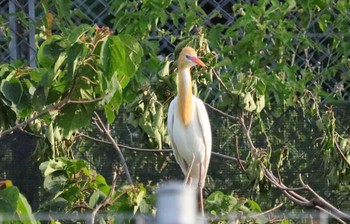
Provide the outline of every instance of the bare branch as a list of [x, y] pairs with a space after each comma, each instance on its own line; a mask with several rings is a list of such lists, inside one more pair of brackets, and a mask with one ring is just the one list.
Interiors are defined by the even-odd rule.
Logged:
[[232, 95], [232, 92], [228, 90], [228, 89], [218, 74], [215, 69], [212, 69], [212, 71], [215, 77], [223, 87], [229, 95]]
[[283, 206], [283, 203], [278, 204], [280, 205], [275, 206], [275, 207], [268, 210], [264, 212], [250, 216], [250, 218], [257, 218], [257, 217], [265, 215], [269, 213], [273, 212]]
[[338, 141], [334, 141], [336, 148], [339, 153], [343, 159], [344, 161], [345, 159], [345, 163], [346, 161], [349, 166], [350, 164], [348, 160], [340, 148], [338, 143], [336, 142]]
[[250, 135], [250, 127], [247, 127], [245, 123], [244, 117], [243, 113], [238, 120], [242, 127], [244, 133], [248, 141], [249, 144], [249, 148], [250, 147], [252, 151], [253, 149], [255, 153], [256, 152], [256, 148], [254, 144]]
[[[117, 143], [117, 144], [119, 147], [135, 151], [148, 152], [162, 153], [165, 152], [172, 152], [172, 149], [155, 149], [143, 148], [133, 147], [122, 144]], [[111, 142], [102, 140], [79, 132], [77, 136], [78, 137], [83, 137], [96, 142], [107, 144], [111, 145]], [[102, 132], [104, 131], [101, 128]]]
[[216, 108], [205, 102], [204, 103], [205, 105], [211, 109], [225, 116], [226, 117], [227, 117], [235, 121], [238, 121], [239, 119], [239, 118], [228, 114]]
[[[314, 191], [310, 186], [305, 184], [300, 175], [300, 181], [303, 187], [295, 188], [290, 188], [283, 184], [281, 177], [278, 178], [269, 170], [262, 164], [263, 168], [264, 175], [269, 182], [275, 187], [281, 190], [284, 195], [289, 199], [295, 203], [301, 206], [314, 208], [319, 210], [319, 211], [327, 213], [341, 223], [347, 223], [341, 219], [350, 220], [350, 215], [346, 214], [335, 207], [328, 202]], [[239, 119], [232, 119], [238, 121], [241, 125], [244, 133], [249, 145], [250, 149], [256, 151], [256, 148], [251, 138], [250, 131], [252, 124], [252, 116], [248, 128], [245, 123], [243, 114]], [[301, 190], [305, 190], [309, 192], [313, 195], [313, 199], [309, 200], [295, 192]], [[234, 116], [229, 115], [215, 108], [207, 104], [210, 108], [231, 119]]]
[[111, 135], [110, 131], [108, 130], [97, 113], [95, 111], [96, 122], [101, 128], [113, 147], [116, 151], [120, 158], [120, 161], [123, 166], [124, 167], [128, 182], [132, 185], [133, 185], [133, 182], [125, 159], [118, 145], [114, 139]]
[[69, 98], [66, 98], [56, 104], [53, 105], [40, 112], [32, 117], [27, 119], [20, 123], [0, 133], [0, 138], [1, 138], [6, 135], [9, 134], [18, 129], [20, 129], [27, 125], [33, 121], [39, 118], [44, 115], [53, 111], [58, 110], [64, 106], [68, 103]]
[[236, 135], [235, 140], [235, 145], [237, 157], [237, 160], [240, 167], [245, 173], [246, 171], [246, 170], [241, 161], [238, 148], [238, 138]]
[[108, 205], [112, 205], [111, 200], [112, 199], [114, 194], [117, 181], [117, 177], [118, 177], [116, 169], [114, 172], [113, 170], [113, 177], [112, 182], [109, 193], [105, 199], [104, 201], [97, 205], [95, 209], [93, 209], [91, 216], [91, 218], [90, 223], [93, 224], [95, 223], [95, 219], [97, 214], [100, 209]]
[[102, 100], [108, 96], [109, 94], [108, 92], [106, 95], [96, 98], [88, 100], [68, 100], [68, 103], [73, 104], [86, 104], [98, 102]]

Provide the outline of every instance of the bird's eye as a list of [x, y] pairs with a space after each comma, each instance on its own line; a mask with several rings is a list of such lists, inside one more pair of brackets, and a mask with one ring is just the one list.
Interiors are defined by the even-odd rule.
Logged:
[[191, 58], [191, 56], [187, 55], [186, 54], [186, 58], [190, 60]]

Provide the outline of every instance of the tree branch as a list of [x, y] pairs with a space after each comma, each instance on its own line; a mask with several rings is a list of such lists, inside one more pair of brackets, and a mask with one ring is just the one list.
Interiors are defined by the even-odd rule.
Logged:
[[264, 212], [250, 216], [250, 218], [254, 218], [265, 215], [278, 209], [283, 206], [283, 203], [278, 204], [280, 205], [275, 206], [275, 207], [268, 210]]
[[237, 156], [237, 160], [239, 165], [242, 170], [242, 171], [246, 172], [246, 170], [241, 161], [240, 158], [238, 146], [238, 138], [236, 135], [235, 140], [235, 147]]
[[1, 138], [6, 135], [9, 134], [18, 129], [20, 129], [42, 116], [55, 110], [58, 110], [67, 104], [69, 100], [69, 98], [66, 98], [56, 104], [53, 105], [40, 112], [32, 117], [27, 119], [20, 123], [0, 133], [0, 138]]
[[95, 223], [95, 219], [97, 214], [100, 209], [106, 206], [111, 204], [111, 199], [112, 199], [114, 194], [117, 181], [117, 172], [115, 169], [113, 172], [113, 177], [112, 182], [109, 193], [108, 194], [104, 201], [97, 205], [96, 208], [94, 208], [92, 212], [90, 221], [89, 223], [93, 224]]
[[125, 159], [118, 145], [114, 139], [111, 135], [110, 131], [106, 127], [97, 113], [95, 111], [96, 122], [102, 130], [104, 134], [105, 134], [109, 141], [110, 142], [120, 158], [120, 161], [125, 170], [126, 176], [128, 181], [132, 186], [133, 184], [133, 183], [128, 167]]
[[[284, 195], [289, 199], [299, 205], [305, 207], [309, 207], [314, 208], [320, 211], [328, 214], [341, 223], [347, 223], [341, 219], [350, 220], [350, 215], [346, 214], [338, 209], [332, 205], [319, 195], [308, 185], [304, 183], [300, 175], [300, 181], [303, 187], [295, 188], [290, 188], [283, 184], [281, 178], [277, 178], [271, 171], [262, 164], [264, 175], [271, 185], [281, 190]], [[242, 127], [242, 129], [248, 142], [250, 149], [256, 151], [256, 148], [253, 142], [251, 137], [250, 132], [252, 117], [250, 119], [250, 123], [248, 128], [245, 123], [243, 114], [238, 120]], [[309, 192], [314, 196], [310, 201], [294, 191], [305, 190]], [[215, 108], [215, 110], [221, 114], [225, 115], [226, 113], [222, 112]], [[229, 115], [227, 117], [231, 118], [233, 116]]]
[[[128, 146], [123, 144], [117, 143], [117, 144], [119, 147], [135, 151], [148, 152], [162, 153], [165, 152], [172, 152], [172, 149], [157, 149], [141, 148]], [[111, 142], [102, 140], [79, 132], [77, 135], [77, 137], [83, 137], [96, 142], [107, 144], [111, 145]]]

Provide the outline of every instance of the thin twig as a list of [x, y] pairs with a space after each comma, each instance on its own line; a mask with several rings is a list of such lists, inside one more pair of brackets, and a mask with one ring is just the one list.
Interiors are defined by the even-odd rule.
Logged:
[[228, 114], [216, 108], [205, 102], [204, 103], [205, 105], [211, 109], [225, 116], [226, 117], [227, 117], [235, 121], [239, 121], [239, 118]]
[[97, 120], [96, 120], [98, 124], [102, 129], [104, 133], [105, 134], [112, 145], [113, 147], [116, 151], [120, 158], [120, 161], [124, 168], [127, 179], [130, 184], [133, 185], [133, 183], [128, 167], [125, 159], [118, 145], [114, 139], [111, 135], [110, 131], [108, 130], [97, 113], [95, 111], [95, 116]]
[[257, 217], [265, 215], [269, 213], [273, 212], [283, 206], [283, 203], [280, 203], [280, 204], [268, 210], [261, 213], [250, 216], [250, 218], [257, 218]]
[[95, 209], [93, 209], [90, 222], [92, 224], [96, 223], [95, 222], [95, 218], [99, 210], [104, 207], [111, 204], [111, 200], [114, 194], [117, 181], [117, 173], [115, 170], [113, 173], [113, 178], [109, 193], [103, 202], [97, 205]]
[[88, 100], [68, 100], [68, 103], [73, 104], [86, 104], [98, 102], [102, 100], [108, 96], [109, 94], [108, 92], [106, 95], [96, 98]]
[[254, 144], [250, 135], [250, 129], [248, 128], [247, 127], [245, 123], [244, 117], [243, 113], [238, 120], [242, 127], [244, 133], [248, 141], [249, 145], [249, 147], [250, 147], [252, 151], [253, 149], [255, 153], [256, 152], [256, 148]]
[[350, 215], [344, 213], [340, 211], [332, 205], [327, 201], [324, 199], [313, 190], [309, 185], [305, 184], [301, 176], [301, 174], [299, 174], [299, 177], [300, 181], [304, 187], [314, 195], [315, 199], [312, 200], [313, 202], [322, 207], [325, 208], [325, 207], [333, 213], [331, 214], [333, 214], [338, 217], [344, 218], [348, 220], [350, 220]]
[[246, 170], [241, 161], [238, 148], [238, 138], [236, 135], [235, 140], [235, 145], [237, 157], [237, 160], [240, 167], [245, 173], [246, 171]]
[[[162, 153], [165, 152], [172, 152], [172, 149], [159, 149], [141, 148], [128, 146], [123, 144], [117, 143], [117, 144], [119, 147], [135, 151], [148, 152]], [[103, 140], [87, 135], [83, 133], [79, 132], [77, 135], [77, 137], [83, 137], [96, 142], [107, 144], [111, 145], [111, 142]]]
[[27, 119], [20, 123], [0, 133], [0, 138], [1, 138], [6, 135], [9, 134], [18, 129], [20, 129], [27, 125], [33, 121], [48, 113], [49, 113], [55, 110], [58, 110], [67, 104], [69, 98], [66, 98], [56, 104], [53, 105], [40, 112], [32, 117]]
[[344, 160], [346, 161], [349, 166], [350, 164], [348, 160], [340, 148], [338, 143], [336, 142], [338, 141], [334, 141], [336, 148], [339, 153], [343, 159]]
[[232, 92], [228, 90], [228, 89], [218, 74], [215, 69], [212, 69], [212, 71], [215, 77], [223, 87], [226, 91], [228, 94], [232, 96]]

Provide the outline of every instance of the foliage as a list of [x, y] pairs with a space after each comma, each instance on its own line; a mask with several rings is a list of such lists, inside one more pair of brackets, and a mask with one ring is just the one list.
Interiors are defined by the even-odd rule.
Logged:
[[[73, 160], [61, 157], [40, 164], [40, 170], [45, 178], [43, 187], [51, 196], [52, 200], [46, 202], [41, 209], [43, 211], [56, 211], [72, 212], [76, 211], [83, 212], [87, 212], [92, 211], [102, 204], [107, 208], [109, 212], [125, 214], [135, 214], [139, 212], [143, 214], [150, 214], [154, 213], [154, 209], [150, 203], [151, 197], [147, 195], [147, 189], [141, 184], [134, 186], [130, 186], [120, 182], [118, 186], [112, 185], [108, 185], [104, 177], [99, 174], [94, 170], [90, 168], [86, 161], [82, 160]], [[114, 182], [119, 181], [115, 178]], [[119, 176], [114, 177], [119, 179]], [[118, 189], [115, 191], [114, 187]]]
[[[194, 1], [113, 1], [111, 8], [114, 34], [106, 27], [91, 26], [86, 24], [74, 25], [72, 18], [82, 16], [78, 11], [71, 11], [71, 1], [44, 2], [40, 3], [44, 16], [38, 25], [38, 66], [31, 69], [20, 63], [0, 64], [0, 137], [16, 129], [20, 129], [39, 137], [34, 157], [40, 166], [44, 179], [43, 185], [48, 197], [53, 200], [42, 206], [42, 210], [71, 212], [80, 209], [89, 211], [99, 208], [111, 211], [150, 214], [154, 214], [152, 187], [140, 185], [132, 187], [121, 182], [114, 186], [90, 166], [89, 162], [77, 158], [77, 149], [85, 142], [78, 139], [93, 130], [93, 120], [95, 113], [102, 114], [109, 125], [118, 120], [118, 116], [144, 133], [148, 140], [149, 146], [161, 149], [168, 143], [165, 122], [168, 102], [176, 95], [176, 63], [173, 59], [184, 45], [192, 45], [208, 67], [193, 71], [194, 93], [211, 105], [236, 119], [234, 123], [227, 122], [225, 126], [214, 125], [214, 136], [221, 134], [222, 142], [217, 144], [216, 150], [232, 155], [232, 150], [220, 146], [232, 145], [232, 136], [237, 136], [239, 153], [246, 161], [241, 177], [234, 180], [250, 187], [254, 201], [214, 190], [218, 185], [212, 185], [213, 192], [206, 200], [207, 212], [227, 222], [229, 213], [241, 211], [251, 214], [274, 206], [276, 201], [269, 199], [274, 193], [265, 176], [264, 169], [282, 171], [294, 170], [307, 172], [311, 164], [320, 164], [318, 154], [323, 161], [326, 188], [332, 187], [340, 197], [346, 196], [349, 188], [349, 153], [348, 124], [338, 117], [333, 108], [348, 101], [349, 61], [348, 29], [350, 21], [347, 11], [349, 4], [345, 1], [308, 1], [304, 2], [264, 0], [253, 3], [239, 1], [231, 7], [236, 20], [233, 24], [208, 23], [221, 16], [214, 13], [208, 18], [205, 11]], [[293, 122], [302, 121], [309, 132], [294, 130], [295, 134], [282, 125], [277, 124], [278, 119]], [[159, 42], [163, 37], [177, 45], [174, 53], [165, 52], [161, 58]], [[302, 154], [301, 146], [313, 150], [306, 158], [299, 159], [298, 154]], [[282, 176], [280, 180], [286, 180], [293, 185], [297, 182], [295, 177]], [[309, 34], [312, 30], [322, 37], [322, 41], [317, 41]], [[242, 121], [249, 121], [248, 130], [242, 130]], [[168, 22], [174, 24], [173, 28], [165, 27]], [[249, 142], [247, 131], [251, 134], [253, 141]], [[264, 216], [256, 222], [267, 222]], [[135, 161], [135, 166], [142, 164]]]
[[13, 186], [11, 180], [5, 180], [5, 188], [0, 191], [0, 212], [3, 223], [13, 223], [12, 220], [17, 220], [22, 223], [29, 224], [37, 223], [32, 212], [32, 209], [24, 195], [20, 193], [19, 189], [15, 186]]

